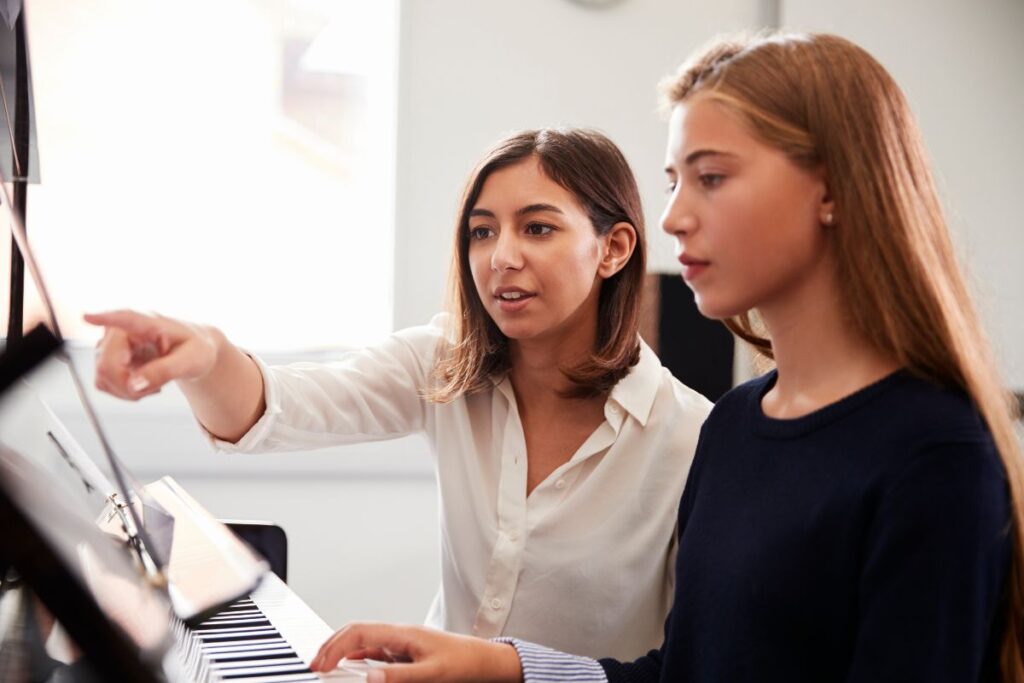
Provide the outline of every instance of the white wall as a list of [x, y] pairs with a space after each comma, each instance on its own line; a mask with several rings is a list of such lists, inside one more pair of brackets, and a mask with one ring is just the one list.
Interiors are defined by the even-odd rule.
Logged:
[[658, 230], [657, 221], [664, 197], [664, 124], [656, 113], [656, 81], [674, 69], [688, 52], [717, 32], [756, 28], [762, 9], [760, 0], [720, 0], [713, 2], [662, 0], [628, 0], [608, 10], [591, 10], [563, 0], [482, 1], [478, 0], [406, 0], [401, 7], [395, 274], [395, 325], [399, 327], [425, 322], [442, 304], [456, 209], [466, 177], [485, 149], [513, 129], [574, 124], [601, 129], [620, 145], [637, 174], [645, 207], [654, 269], [673, 270], [673, 242]]

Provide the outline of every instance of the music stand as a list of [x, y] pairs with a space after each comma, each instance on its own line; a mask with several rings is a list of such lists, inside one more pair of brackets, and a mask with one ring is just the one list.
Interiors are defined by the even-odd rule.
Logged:
[[[0, 553], [17, 569], [20, 576], [86, 655], [90, 671], [102, 680], [130, 680], [145, 683], [162, 681], [161, 664], [171, 644], [171, 608], [164, 595], [144, 580], [117, 542], [97, 529], [91, 511], [64, 490], [57, 496], [48, 475], [28, 455], [12, 450], [0, 441], [0, 529]], [[19, 355], [0, 354], [0, 365], [6, 378], [28, 372], [60, 344], [45, 328], [38, 328], [19, 342]]]

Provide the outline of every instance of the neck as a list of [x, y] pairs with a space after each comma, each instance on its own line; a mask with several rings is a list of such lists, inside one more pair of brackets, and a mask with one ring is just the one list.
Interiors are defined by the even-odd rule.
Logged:
[[827, 267], [821, 276], [808, 281], [804, 287], [785, 299], [758, 309], [770, 333], [778, 372], [777, 382], [761, 405], [769, 416], [784, 418], [798, 417], [828, 405], [890, 374], [899, 367], [895, 360], [877, 349], [855, 328], [845, 315], [833, 269]]
[[565, 400], [561, 393], [570, 388], [570, 383], [560, 369], [570, 367], [592, 352], [596, 339], [596, 325], [576, 325], [568, 335], [551, 335], [540, 339], [511, 340], [509, 348], [511, 364], [509, 376], [520, 404], [520, 411], [525, 406], [549, 405]]

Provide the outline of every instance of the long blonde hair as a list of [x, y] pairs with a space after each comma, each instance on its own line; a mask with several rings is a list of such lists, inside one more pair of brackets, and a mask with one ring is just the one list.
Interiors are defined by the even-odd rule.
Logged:
[[[1024, 462], [1014, 423], [1018, 406], [1000, 382], [996, 365], [955, 256], [919, 130], [901, 90], [885, 69], [864, 50], [839, 36], [818, 34], [775, 34], [714, 41], [661, 83], [664, 103], [671, 108], [699, 92], [738, 113], [757, 136], [806, 168], [823, 169], [835, 204], [833, 240], [846, 314], [865, 339], [916, 375], [969, 394], [989, 428], [1006, 470], [1012, 504], [1013, 553], [1009, 581], [1007, 619], [1001, 655], [1003, 681], [1024, 683]], [[731, 330], [770, 358], [773, 347], [753, 310], [726, 322]]]

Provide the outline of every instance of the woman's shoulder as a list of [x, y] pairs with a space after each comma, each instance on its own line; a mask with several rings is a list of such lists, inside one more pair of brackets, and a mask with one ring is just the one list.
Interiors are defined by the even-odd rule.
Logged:
[[885, 416], [894, 437], [901, 437], [918, 441], [925, 447], [952, 442], [975, 442], [985, 444], [991, 443], [991, 435], [980, 413], [968, 394], [960, 389], [942, 385], [934, 381], [916, 375], [906, 370], [900, 370], [889, 391], [880, 396], [873, 412], [880, 416]]
[[427, 323], [403, 328], [396, 331], [390, 335], [388, 343], [396, 343], [408, 347], [417, 355], [431, 360], [442, 350], [450, 346], [452, 333], [449, 314], [443, 312], [434, 315]]
[[435, 314], [425, 323], [405, 327], [394, 332], [395, 335], [411, 339], [416, 338], [421, 338], [436, 342], [450, 337], [452, 333], [451, 328], [451, 317], [449, 313], [445, 312], [440, 312]]
[[655, 353], [646, 343], [641, 340], [640, 357], [638, 362], [626, 379], [619, 382], [625, 386], [648, 386], [652, 399], [652, 408], [657, 408], [659, 404], [674, 413], [692, 417], [702, 423], [713, 407], [713, 403], [706, 397], [677, 378], [667, 367], [663, 366]]

